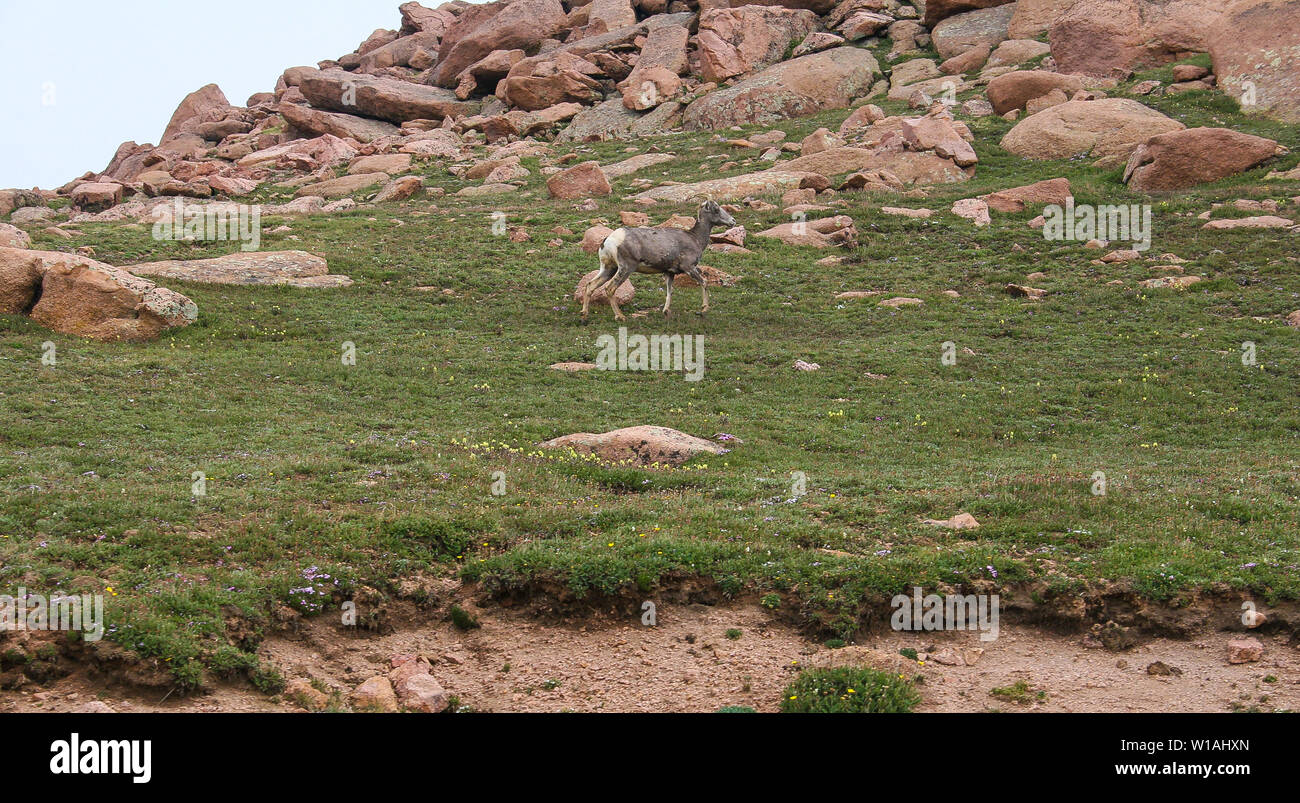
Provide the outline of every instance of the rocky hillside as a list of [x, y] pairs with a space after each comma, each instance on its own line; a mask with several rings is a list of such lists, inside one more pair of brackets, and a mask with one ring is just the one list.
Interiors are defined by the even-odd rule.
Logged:
[[[429, 161], [443, 161], [455, 175], [482, 182], [458, 193], [485, 198], [518, 190], [530, 173], [520, 160], [549, 153], [546, 142], [573, 143], [768, 124], [836, 109], [854, 109], [838, 126], [789, 143], [781, 133], [735, 142], [760, 154], [746, 173], [692, 183], [647, 181], [633, 200], [643, 205], [708, 197], [725, 202], [796, 191], [791, 214], [813, 212], [818, 194], [835, 189], [903, 193], [973, 177], [981, 151], [966, 121], [996, 114], [1017, 122], [999, 145], [1026, 160], [1087, 159], [1099, 169], [1122, 167], [1130, 188], [1147, 193], [1176, 190], [1234, 175], [1286, 152], [1275, 141], [1218, 127], [1189, 128], [1140, 102], [1163, 92], [1220, 91], [1245, 113], [1300, 122], [1300, 2], [1241, 0], [1224, 5], [1203, 0], [936, 0], [911, 4], [897, 0], [731, 0], [507, 0], [479, 5], [453, 0], [432, 10], [412, 1], [400, 6], [400, 27], [372, 32], [354, 51], [315, 65], [288, 67], [269, 90], [234, 106], [215, 84], [203, 87], [181, 101], [157, 144], [123, 143], [103, 171], [86, 173], [55, 190], [0, 190], [0, 245], [27, 248], [34, 227], [61, 238], [64, 225], [87, 221], [160, 220], [180, 197], [222, 210], [221, 203], [288, 189], [295, 197], [265, 208], [266, 214], [313, 214], [443, 192], [414, 174]], [[49, 260], [29, 257], [7, 268], [6, 313], [27, 312], [55, 329], [96, 337], [146, 337], [196, 319], [192, 303], [137, 277], [101, 271], [120, 294], [120, 311], [89, 314], [77, 297], [89, 259], [59, 265], [65, 293], [39, 297]], [[542, 168], [551, 197], [576, 200], [610, 194], [610, 180], [674, 157], [649, 152], [611, 166], [551, 157]], [[1179, 63], [1169, 84], [1147, 80], [1107, 97], [1136, 70], [1184, 59], [1207, 53], [1211, 67]], [[1065, 201], [1066, 187], [993, 200], [992, 206]], [[966, 199], [958, 212], [980, 222], [987, 219], [989, 199]], [[294, 277], [316, 286], [345, 282], [321, 269]], [[886, 116], [876, 102], [904, 101], [914, 114]], [[813, 234], [849, 239], [833, 217]], [[126, 312], [144, 304], [146, 321]]]
[[[1115, 161], [1127, 157], [1133, 137], [1171, 127], [1135, 103], [1089, 105], [1134, 70], [1207, 51], [1214, 69], [1186, 68], [1170, 86], [1146, 86], [1148, 94], [1217, 87], [1251, 111], [1300, 122], [1300, 4], [1278, 0], [1239, 0], [1230, 4], [1193, 0], [935, 0], [911, 4], [897, 0], [769, 0], [753, 3], [683, 0], [508, 0], [480, 5], [453, 0], [432, 10], [412, 1], [401, 6], [400, 28], [372, 32], [354, 51], [311, 67], [289, 67], [272, 89], [234, 106], [216, 85], [207, 85], [182, 100], [156, 145], [124, 142], [103, 171], [86, 173], [55, 191], [73, 202], [72, 222], [130, 200], [134, 215], [155, 196], [226, 197], [244, 196], [288, 169], [319, 180], [344, 161], [380, 155], [361, 176], [321, 189], [327, 199], [379, 185], [383, 166], [399, 172], [405, 157], [455, 159], [466, 143], [546, 139], [577, 141], [774, 122], [887, 95], [923, 111], [970, 88], [984, 87], [990, 102], [965, 102], [957, 115], [1035, 113], [1059, 104], [1065, 107], [1016, 135], [1017, 151], [1030, 158], [1060, 156], [1071, 148]], [[870, 163], [889, 168], [904, 181], [959, 180], [966, 163], [941, 149], [935, 155], [956, 165], [881, 155]], [[54, 218], [42, 208], [50, 193], [7, 191], [0, 200], [0, 214], [22, 207], [15, 224]], [[1097, 148], [1097, 129], [1113, 131], [1131, 119], [1143, 121]], [[853, 143], [878, 152], [887, 138], [880, 131]], [[774, 163], [798, 149], [788, 144], [763, 156]], [[874, 122], [864, 115], [853, 121], [864, 129]], [[916, 58], [931, 47], [939, 58]]]

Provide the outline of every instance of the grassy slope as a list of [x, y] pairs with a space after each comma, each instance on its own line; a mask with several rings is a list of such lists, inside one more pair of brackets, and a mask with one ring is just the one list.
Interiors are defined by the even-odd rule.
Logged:
[[[0, 317], [0, 586], [42, 591], [112, 585], [108, 611], [115, 641], [169, 662], [180, 679], [196, 683], [205, 668], [239, 666], [223, 621], [234, 611], [261, 627], [281, 602], [308, 611], [334, 608], [361, 584], [391, 591], [404, 577], [462, 573], [499, 590], [554, 579], [581, 593], [654, 588], [662, 577], [715, 577], [726, 591], [774, 593], [822, 629], [850, 632], [866, 604], [914, 585], [1038, 582], [1062, 592], [1119, 582], [1160, 601], [1219, 584], [1288, 599], [1300, 593], [1297, 548], [1300, 335], [1279, 320], [1300, 305], [1295, 236], [1276, 232], [1203, 232], [1195, 216], [1215, 201], [1297, 195], [1297, 184], [1260, 181], [1266, 170], [1156, 201], [1153, 253], [1174, 252], [1208, 280], [1185, 292], [1138, 290], [1142, 265], [1090, 265], [1099, 252], [1042, 240], [1023, 215], [1001, 215], [984, 231], [946, 213], [953, 199], [1060, 175], [1070, 177], [1078, 203], [1141, 202], [1118, 179], [1083, 162], [1030, 164], [996, 147], [1010, 123], [992, 117], [973, 122], [981, 161], [976, 179], [921, 200], [843, 195], [863, 242], [845, 266], [816, 266], [823, 253], [754, 238], [752, 256], [708, 255], [705, 262], [744, 278], [737, 287], [713, 292], [713, 314], [697, 319], [698, 290], [678, 292], [676, 319], [632, 319], [631, 331], [706, 335], [706, 377], [696, 384], [671, 374], [549, 372], [549, 362], [593, 359], [597, 335], [616, 330], [603, 306], [584, 329], [568, 294], [595, 261], [575, 244], [591, 218], [617, 219], [617, 199], [590, 213], [548, 199], [534, 159], [527, 191], [490, 204], [448, 198], [290, 221], [293, 236], [266, 234], [263, 249], [306, 248], [358, 282], [342, 292], [171, 284], [199, 303], [199, 323], [147, 345], [97, 344], [51, 333], [21, 318]], [[647, 422], [709, 437], [724, 431], [745, 440], [729, 454], [672, 472], [652, 472], [533, 453], [537, 441], [574, 431], [600, 431]], [[89, 242], [107, 263], [228, 254], [230, 244], [155, 243], [143, 226], [85, 225], [85, 240], [38, 239], [39, 247], [68, 249]], [[682, 158], [616, 182], [614, 200], [637, 178], [694, 180], [739, 154], [701, 134], [640, 141]], [[1149, 101], [1189, 125], [1227, 125], [1300, 147], [1296, 129], [1242, 117], [1216, 92]], [[895, 310], [832, 296], [856, 288], [923, 297], [925, 307]], [[1001, 286], [1042, 269], [1051, 295], [1039, 304], [1007, 297]], [[985, 526], [955, 534], [918, 523], [966, 510]], [[490, 236], [493, 210], [533, 233], [527, 244]], [[926, 205], [941, 212], [926, 222], [880, 215], [879, 204]], [[842, 110], [781, 125], [794, 139], [846, 116]], [[605, 163], [624, 158], [625, 141], [576, 148]], [[751, 233], [784, 220], [779, 210], [738, 214]], [[655, 308], [662, 285], [642, 277], [634, 308]], [[426, 183], [454, 191], [464, 184], [433, 164]], [[806, 472], [809, 494], [789, 502], [792, 471]], [[976, 351], [942, 367], [941, 342]], [[41, 343], [58, 344], [58, 368], [40, 367]], [[1241, 366], [1240, 343], [1257, 342], [1259, 367]], [[209, 496], [191, 498], [191, 472], [207, 473]], [[545, 244], [557, 224], [575, 230], [560, 249]], [[341, 342], [357, 343], [357, 366], [340, 365]], [[507, 495], [489, 494], [492, 471], [506, 471]], [[1110, 479], [1106, 497], [1088, 492], [1096, 470]], [[822, 364], [817, 374], [791, 370], [797, 358]], [[454, 288], [456, 297], [413, 290], [426, 285]], [[653, 219], [692, 210], [655, 206]]]

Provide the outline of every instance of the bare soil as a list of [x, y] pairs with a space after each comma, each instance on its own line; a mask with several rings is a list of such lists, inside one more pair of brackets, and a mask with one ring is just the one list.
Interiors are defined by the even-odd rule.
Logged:
[[[761, 712], [777, 711], [782, 691], [797, 671], [809, 666], [855, 663], [923, 675], [921, 711], [1196, 712], [1300, 710], [1300, 653], [1283, 634], [1254, 634], [1266, 647], [1261, 662], [1229, 665], [1226, 644], [1240, 633], [1207, 632], [1189, 639], [1152, 638], [1124, 651], [1108, 651], [1085, 633], [1066, 634], [1031, 625], [1003, 624], [998, 640], [983, 643], [975, 632], [919, 633], [889, 631], [836, 650], [809, 640], [763, 608], [751, 603], [729, 605], [660, 605], [656, 627], [643, 626], [638, 617], [593, 616], [576, 623], [546, 622], [518, 608], [490, 608], [477, 612], [482, 628], [463, 632], [432, 614], [404, 618], [389, 634], [378, 635], [339, 626], [333, 617], [317, 617], [264, 642], [259, 653], [289, 679], [307, 678], [339, 692], [339, 700], [368, 677], [388, 671], [392, 655], [422, 654], [432, 662], [435, 678], [469, 710], [499, 712], [709, 712], [725, 705], [749, 706]], [[0, 692], [0, 711], [75, 711], [96, 699], [121, 712], [302, 711], [296, 703], [231, 684], [188, 696], [109, 684], [80, 667], [48, 685]], [[983, 649], [971, 666], [944, 665], [933, 659], [961, 651], [972, 658]], [[1012, 688], [1020, 680], [1029, 691], [1015, 699], [990, 694], [994, 688]], [[1177, 673], [1149, 675], [1147, 667], [1158, 661]], [[904, 647], [917, 650], [923, 663], [899, 655]]]

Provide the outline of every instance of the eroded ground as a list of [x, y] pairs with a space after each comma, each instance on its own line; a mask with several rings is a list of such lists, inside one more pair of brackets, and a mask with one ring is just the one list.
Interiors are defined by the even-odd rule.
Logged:
[[[726, 705], [749, 706], [763, 713], [778, 710], [782, 691], [800, 668], [838, 663], [859, 663], [923, 675], [921, 711], [1200, 712], [1300, 709], [1300, 653], [1284, 634], [1254, 634], [1266, 647], [1260, 662], [1229, 665], [1226, 644], [1241, 634], [1215, 630], [1188, 640], [1153, 638], [1125, 651], [1107, 651], [1084, 633], [1061, 634], [1035, 626], [1004, 623], [997, 640], [982, 643], [975, 632], [917, 633], [890, 631], [837, 650], [815, 644], [756, 604], [713, 606], [694, 604], [659, 606], [656, 627], [644, 627], [637, 618], [602, 617], [575, 624], [546, 624], [525, 611], [500, 608], [480, 611], [481, 628], [463, 632], [448, 623], [409, 620], [385, 636], [339, 628], [332, 617], [304, 621], [296, 632], [269, 637], [258, 653], [288, 678], [309, 678], [339, 692], [338, 700], [367, 678], [387, 671], [393, 655], [422, 654], [432, 662], [434, 676], [464, 707], [480, 712], [710, 712]], [[0, 711], [78, 711], [95, 699], [120, 712], [303, 711], [295, 702], [227, 684], [192, 696], [108, 687], [81, 669], [46, 686], [0, 692]], [[958, 651], [973, 657], [975, 648], [984, 650], [972, 666], [943, 665], [933, 658]], [[1149, 675], [1147, 667], [1159, 661], [1177, 674]], [[928, 658], [921, 665], [898, 654], [907, 647]]]

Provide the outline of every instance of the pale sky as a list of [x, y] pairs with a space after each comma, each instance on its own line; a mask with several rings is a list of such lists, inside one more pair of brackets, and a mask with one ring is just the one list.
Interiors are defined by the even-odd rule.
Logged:
[[401, 0], [225, 0], [203, 3], [151, 0], [0, 0], [0, 51], [6, 63], [0, 85], [0, 188], [54, 188], [88, 171], [101, 172], [124, 140], [156, 144], [174, 109], [186, 94], [208, 83], [218, 83], [232, 104], [242, 106], [251, 94], [271, 90], [283, 69], [338, 57], [355, 49], [375, 28], [399, 29]]

